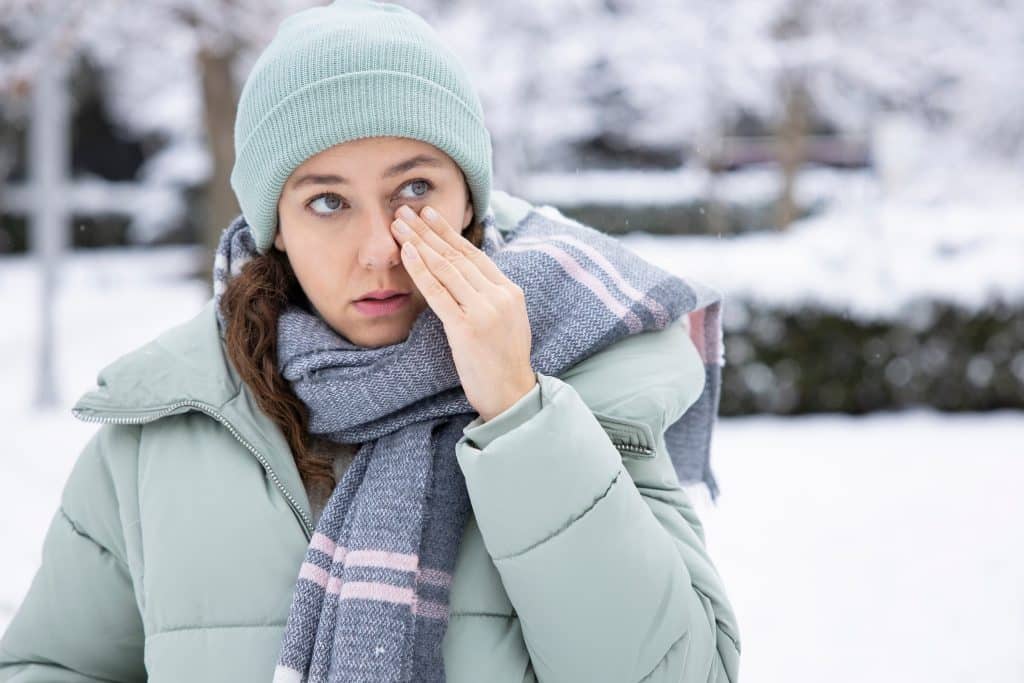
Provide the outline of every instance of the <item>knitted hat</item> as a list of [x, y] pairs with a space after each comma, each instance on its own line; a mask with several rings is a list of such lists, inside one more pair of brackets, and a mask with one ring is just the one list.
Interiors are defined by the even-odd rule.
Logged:
[[475, 220], [482, 220], [488, 210], [491, 185], [491, 140], [484, 123], [481, 102], [462, 63], [420, 16], [399, 5], [367, 0], [337, 0], [330, 5], [302, 10], [283, 19], [272, 41], [259, 56], [242, 89], [234, 128], [235, 162], [229, 179], [245, 218], [253, 230], [258, 252], [266, 253], [273, 241], [278, 222], [277, 205], [285, 181], [304, 160], [344, 141], [375, 136], [399, 136], [427, 142], [448, 154], [465, 174], [472, 198]]

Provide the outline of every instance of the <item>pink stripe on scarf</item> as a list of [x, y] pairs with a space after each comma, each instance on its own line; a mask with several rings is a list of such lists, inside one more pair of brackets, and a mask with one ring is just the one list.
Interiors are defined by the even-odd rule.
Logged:
[[402, 588], [379, 582], [363, 582], [349, 581], [342, 584], [338, 599], [361, 599], [381, 601], [391, 603], [412, 605], [414, 597], [413, 589]]
[[642, 330], [642, 324], [637, 315], [622, 304], [609, 292], [602, 282], [585, 269], [570, 255], [556, 246], [546, 243], [534, 243], [518, 246], [518, 242], [505, 247], [505, 250], [518, 251], [540, 251], [546, 253], [556, 259], [563, 268], [566, 273], [591, 290], [604, 305], [624, 322], [633, 334]]
[[[720, 366], [724, 364], [722, 338], [722, 330], [719, 323], [720, 311], [718, 307], [704, 307], [687, 314], [689, 323], [689, 334], [701, 357], [706, 365], [715, 364]], [[705, 324], [709, 326], [705, 330]]]
[[338, 546], [336, 548], [332, 559], [334, 564], [344, 565], [348, 549], [344, 546]]
[[310, 547], [318, 550], [330, 557], [334, 555], [336, 547], [336, 543], [327, 536], [319, 532], [315, 532], [310, 543]]
[[404, 571], [415, 571], [418, 566], [419, 555], [375, 550], [352, 550], [346, 556], [345, 566], [368, 566], [379, 567]]
[[698, 351], [700, 356], [705, 364], [708, 364], [708, 355], [706, 345], [704, 323], [705, 309], [701, 308], [687, 314], [689, 321], [689, 329], [690, 337]]
[[327, 571], [316, 565], [308, 562], [304, 562], [300, 570], [299, 579], [306, 579], [315, 583], [322, 587], [326, 587], [329, 575]]
[[[327, 536], [319, 532], [315, 532], [309, 546], [332, 556], [334, 563], [343, 566], [368, 566], [416, 572], [419, 581], [441, 587], [449, 587], [452, 581], [452, 575], [439, 569], [418, 567], [418, 555], [366, 549], [349, 552], [344, 546], [338, 546]], [[300, 570], [299, 578], [306, 578], [325, 588], [329, 582], [329, 573], [314, 563], [304, 562]]]
[[[659, 327], [664, 328], [670, 320], [668, 311], [656, 300], [632, 286], [606, 257], [591, 246], [569, 235], [553, 235], [546, 239], [553, 239], [573, 246], [582, 251], [603, 270], [608, 277], [612, 279], [621, 291], [633, 300], [638, 301], [644, 305], [653, 316]], [[527, 244], [544, 243], [538, 238], [526, 238], [518, 240], [516, 244]]]
[[419, 582], [426, 583], [441, 587], [449, 587], [452, 581], [452, 575], [446, 572], [436, 569], [424, 568], [419, 571], [418, 578]]
[[725, 365], [723, 337], [724, 333], [721, 322], [721, 303], [717, 302], [707, 307], [705, 316], [709, 322], [710, 331], [708, 339], [708, 355], [711, 362], [721, 366]]

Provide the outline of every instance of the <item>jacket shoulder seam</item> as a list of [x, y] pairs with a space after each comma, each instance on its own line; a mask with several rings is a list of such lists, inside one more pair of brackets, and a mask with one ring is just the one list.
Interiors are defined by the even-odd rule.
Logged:
[[95, 545], [102, 551], [106, 552], [112, 557], [128, 572], [128, 566], [126, 561], [83, 529], [78, 523], [69, 516], [64, 507], [60, 504], [58, 511], [76, 535], [86, 539]]

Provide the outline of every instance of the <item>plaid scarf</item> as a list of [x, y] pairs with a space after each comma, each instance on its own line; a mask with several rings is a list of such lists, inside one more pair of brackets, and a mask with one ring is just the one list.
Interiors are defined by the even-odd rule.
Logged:
[[[277, 663], [274, 682], [395, 681], [444, 681], [441, 644], [447, 625], [449, 589], [463, 529], [471, 509], [465, 482], [453, 452], [465, 426], [477, 415], [462, 390], [441, 321], [428, 306], [415, 321], [406, 340], [380, 348], [359, 347], [337, 333], [320, 317], [292, 304], [278, 318], [278, 369], [310, 411], [310, 432], [337, 442], [362, 445], [328, 500], [301, 565]], [[680, 482], [704, 482], [714, 498], [718, 491], [708, 463], [711, 432], [716, 419], [723, 352], [719, 294], [707, 286], [670, 274], [639, 257], [608, 235], [564, 217], [551, 207], [533, 208], [514, 226], [499, 231], [493, 210], [485, 216], [483, 251], [524, 291], [533, 339], [531, 362], [535, 370], [553, 377], [626, 336], [682, 323], [705, 363], [706, 384], [702, 396], [666, 433], [666, 443]], [[256, 252], [252, 232], [241, 215], [222, 234], [214, 269], [214, 291], [220, 323], [219, 298], [228, 282]]]

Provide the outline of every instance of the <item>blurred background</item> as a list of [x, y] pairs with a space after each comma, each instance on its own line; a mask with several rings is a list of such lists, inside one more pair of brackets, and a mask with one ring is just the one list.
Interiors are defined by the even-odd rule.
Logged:
[[[712, 553], [736, 609], [743, 649], [741, 673], [745, 681], [1024, 681], [1024, 427], [1024, 3], [1020, 0], [519, 0], [421, 0], [400, 2], [425, 17], [461, 56], [478, 86], [494, 148], [494, 186], [618, 236], [628, 246], [666, 270], [705, 281], [723, 292], [726, 366], [711, 459], [722, 493], [713, 505], [703, 489], [691, 488]], [[0, 0], [0, 433], [0, 532], [6, 555], [0, 571], [0, 632], [28, 590], [66, 475], [95, 426], [75, 421], [68, 409], [107, 363], [196, 313], [209, 296], [213, 245], [239, 208], [230, 187], [235, 103], [248, 71], [284, 15], [322, 2], [290, 0]]]

